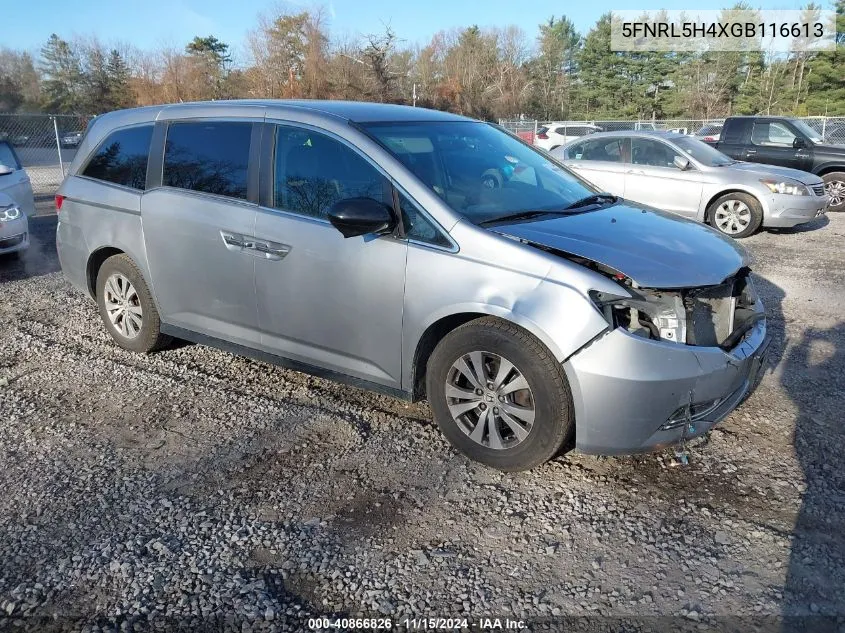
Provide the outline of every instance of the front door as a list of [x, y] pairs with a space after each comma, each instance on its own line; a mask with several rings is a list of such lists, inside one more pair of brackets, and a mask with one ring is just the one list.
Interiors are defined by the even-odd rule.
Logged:
[[243, 121], [188, 120], [170, 122], [167, 127], [161, 186], [147, 192], [142, 198], [141, 208], [145, 242], [154, 291], [162, 319], [166, 323], [240, 344], [255, 346], [259, 341], [254, 282], [255, 255], [251, 247], [257, 208], [257, 184], [249, 186], [249, 161], [251, 145], [259, 145], [262, 124]]
[[756, 162], [806, 170], [810, 161], [810, 152], [808, 148], [795, 148], [794, 143], [797, 135], [787, 123], [779, 121], [754, 121], [752, 129], [751, 142], [747, 149], [746, 160]]
[[634, 201], [691, 218], [697, 218], [703, 187], [701, 181], [701, 174], [693, 167], [683, 171], [673, 164], [675, 156], [681, 156], [671, 146], [659, 140], [633, 136], [631, 163], [625, 177], [625, 198]]
[[328, 222], [327, 211], [336, 200], [354, 197], [369, 197], [388, 203], [391, 193], [385, 177], [364, 157], [340, 139], [309, 128], [286, 124], [269, 127], [275, 138], [272, 160], [273, 191], [267, 205], [259, 208], [255, 228], [255, 242], [260, 254], [256, 259], [255, 282], [262, 347], [275, 354], [394, 388], [400, 387], [403, 302], [407, 243], [388, 235], [345, 238]]

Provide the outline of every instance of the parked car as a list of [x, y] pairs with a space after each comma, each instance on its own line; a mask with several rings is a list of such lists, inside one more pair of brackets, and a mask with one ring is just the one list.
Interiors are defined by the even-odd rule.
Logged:
[[675, 213], [710, 225], [725, 234], [737, 238], [747, 237], [762, 227], [789, 227], [808, 222], [825, 212], [829, 202], [822, 179], [809, 173], [782, 167], [735, 161], [705, 143], [686, 135], [670, 132], [605, 132], [572, 143], [552, 153], [569, 167], [604, 190], [627, 199]]
[[538, 129], [534, 142], [534, 146], [550, 151], [574, 139], [601, 131], [599, 127], [591, 124], [558, 122], [553, 122], [545, 125]]
[[723, 123], [716, 123], [712, 124], [705, 124], [693, 135], [700, 140], [706, 142], [717, 142], [719, 138], [724, 125]]
[[751, 117], [731, 117], [727, 119], [719, 140], [711, 143], [715, 148], [734, 159], [789, 167], [812, 173], [821, 177], [825, 183], [826, 190], [831, 200], [830, 211], [845, 211], [845, 145], [824, 144], [820, 133], [801, 120], [787, 117], [755, 116]]
[[16, 152], [12, 146], [6, 141], [0, 141], [0, 192], [5, 194], [12, 198], [24, 214], [32, 216], [35, 212], [34, 196], [29, 176], [23, 168]]
[[17, 255], [29, 247], [28, 218], [14, 199], [0, 191], [0, 256], [11, 254]]
[[81, 140], [84, 135], [84, 131], [75, 131], [64, 133], [60, 138], [62, 147], [70, 148], [77, 147]]
[[[768, 343], [764, 313], [750, 277], [748, 257], [737, 243], [697, 223], [602, 193], [539, 151], [494, 126], [448, 113], [403, 106], [347, 102], [249, 101], [178, 104], [107, 113], [92, 123], [58, 192], [57, 252], [66, 278], [97, 301], [104, 325], [118, 346], [137, 352], [153, 352], [178, 337], [411, 400], [426, 398], [444, 435], [468, 456], [505, 471], [534, 467], [556, 454], [569, 441], [588, 453], [630, 453], [675, 445], [710, 430], [754, 389]], [[515, 164], [519, 175], [490, 188], [479, 163], [474, 183], [461, 163], [467, 147], [485, 148], [493, 165]]]

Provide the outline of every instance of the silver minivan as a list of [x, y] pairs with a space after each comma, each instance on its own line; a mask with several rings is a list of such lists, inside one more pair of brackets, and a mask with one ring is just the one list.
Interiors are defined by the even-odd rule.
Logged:
[[233, 101], [148, 107], [105, 114], [93, 122], [57, 195], [59, 258], [68, 280], [95, 299], [107, 330], [122, 348], [151, 353], [178, 337], [411, 400], [426, 398], [446, 438], [472, 458], [506, 471], [530, 468], [573, 446], [590, 453], [629, 453], [676, 445], [708, 431], [756, 387], [768, 342], [762, 305], [755, 293], [744, 249], [706, 226], [600, 192], [553, 159], [493, 125], [450, 114], [405, 106], [342, 102]]

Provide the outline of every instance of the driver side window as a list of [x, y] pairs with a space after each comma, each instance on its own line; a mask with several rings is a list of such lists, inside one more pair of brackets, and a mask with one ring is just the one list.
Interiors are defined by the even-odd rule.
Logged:
[[657, 140], [641, 138], [633, 138], [632, 163], [640, 165], [678, 169], [674, 164], [674, 157], [680, 155], [667, 145]]
[[778, 122], [755, 122], [753, 126], [751, 139], [753, 144], [762, 146], [785, 147], [792, 147], [796, 136], [786, 125]]
[[308, 129], [277, 125], [275, 151], [274, 206], [279, 209], [315, 218], [326, 219], [330, 207], [339, 200], [356, 197], [367, 197], [385, 203], [385, 181], [380, 172], [359, 154], [346, 145], [331, 137]]

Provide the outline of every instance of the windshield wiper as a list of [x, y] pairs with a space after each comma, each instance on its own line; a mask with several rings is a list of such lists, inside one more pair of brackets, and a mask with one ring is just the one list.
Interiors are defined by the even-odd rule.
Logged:
[[565, 207], [565, 210], [569, 210], [599, 204], [610, 204], [615, 203], [618, 199], [618, 197], [612, 194], [604, 192], [590, 195], [576, 201]]
[[560, 214], [564, 211], [544, 210], [531, 210], [527, 211], [523, 211], [503, 216], [496, 217], [485, 221], [478, 222], [479, 227], [495, 223], [514, 221], [532, 219], [539, 216], [546, 215]]

